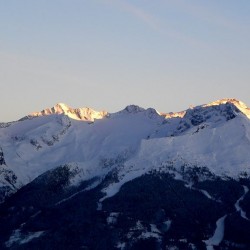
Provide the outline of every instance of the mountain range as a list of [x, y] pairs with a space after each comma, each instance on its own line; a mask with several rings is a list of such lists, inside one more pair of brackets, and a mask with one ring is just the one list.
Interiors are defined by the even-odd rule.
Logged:
[[106, 250], [119, 249], [123, 250], [150, 249], [250, 249], [250, 192], [250, 109], [241, 101], [227, 98], [174, 113], [161, 113], [152, 108], [145, 109], [135, 105], [131, 105], [116, 113], [94, 110], [90, 108], [72, 108], [65, 104], [60, 103], [51, 108], [30, 114], [14, 122], [0, 123], [0, 249], [95, 249]]

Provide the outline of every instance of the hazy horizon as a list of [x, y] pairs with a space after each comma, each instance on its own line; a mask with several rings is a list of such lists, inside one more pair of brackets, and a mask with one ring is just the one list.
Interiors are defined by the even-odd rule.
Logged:
[[0, 122], [13, 121], [33, 112], [54, 106], [56, 103], [63, 102], [74, 108], [83, 107], [90, 107], [96, 110], [105, 110], [109, 112], [116, 112], [131, 104], [135, 104], [145, 108], [152, 107], [161, 112], [175, 112], [185, 110], [191, 105], [200, 105], [224, 98], [235, 98], [249, 105], [250, 75], [250, 34], [249, 30], [250, 20], [250, 2], [245, 0], [238, 2], [231, 0], [227, 1], [167, 0], [145, 1], [100, 0], [86, 1], [74, 0], [34, 1], [30, 0], [18, 1], [8, 1], [0, 0], [0, 25], [1, 29], [0, 52], [0, 65], [1, 107]]

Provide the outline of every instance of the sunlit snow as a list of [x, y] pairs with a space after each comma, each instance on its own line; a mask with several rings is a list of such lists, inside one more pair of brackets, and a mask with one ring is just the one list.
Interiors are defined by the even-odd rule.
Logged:
[[[103, 190], [103, 196], [100, 201], [99, 207], [105, 199], [113, 196], [118, 192], [123, 184], [140, 176], [152, 170], [164, 171], [173, 173], [176, 179], [182, 179], [182, 175], [180, 170], [183, 165], [206, 167], [215, 175], [237, 178], [241, 174], [249, 175], [250, 149], [250, 123], [248, 117], [249, 109], [242, 103], [234, 99], [224, 99], [210, 104], [188, 109], [183, 116], [173, 114], [168, 118], [151, 108], [146, 110], [132, 104], [119, 112], [112, 114], [105, 112], [99, 113], [90, 109], [72, 109], [66, 105], [60, 104], [27, 117], [6, 127], [0, 127], [0, 143], [6, 164], [0, 165], [1, 171], [13, 176], [15, 180], [10, 184], [2, 174], [0, 178], [0, 186], [10, 186], [13, 192], [45, 172], [66, 164], [70, 170], [77, 173], [70, 180], [72, 185], [76, 185], [82, 181], [94, 178], [101, 181], [105, 175], [114, 169], [117, 171], [117, 179]], [[204, 190], [200, 190], [208, 198], [213, 198]], [[167, 167], [170, 161], [174, 167], [171, 171]], [[77, 112], [78, 119], [70, 119]], [[100, 182], [96, 181], [91, 188], [95, 187]]]

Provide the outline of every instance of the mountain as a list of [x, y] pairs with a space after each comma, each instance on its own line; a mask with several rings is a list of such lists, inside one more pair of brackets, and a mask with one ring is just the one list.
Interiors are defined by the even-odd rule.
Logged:
[[145, 109], [135, 105], [131, 105], [116, 113], [100, 112], [87, 108], [74, 109], [62, 103], [29, 115], [13, 123], [1, 124], [0, 129], [0, 225], [0, 245], [2, 249], [143, 249], [249, 249], [250, 211], [250, 109], [243, 103], [235, 99], [224, 99], [195, 107], [176, 113], [161, 113], [152, 108]]
[[54, 114], [63, 114], [67, 116], [72, 119], [76, 120], [89, 121], [93, 121], [96, 119], [101, 119], [108, 115], [109, 114], [105, 111], [96, 111], [92, 109], [87, 107], [85, 108], [72, 108], [67, 105], [63, 103], [59, 103], [54, 106], [55, 107], [45, 109], [40, 112], [35, 112], [21, 119], [21, 120], [30, 119], [34, 117], [51, 115]]

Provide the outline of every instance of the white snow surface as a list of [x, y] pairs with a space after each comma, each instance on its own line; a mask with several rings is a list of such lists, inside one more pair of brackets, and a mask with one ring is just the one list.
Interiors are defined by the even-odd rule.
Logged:
[[239, 110], [249, 118], [250, 118], [250, 110], [246, 105], [246, 104], [241, 101], [238, 100], [234, 98], [223, 98], [225, 99], [218, 100], [209, 104], [205, 105], [203, 105], [203, 107], [214, 106], [216, 106], [222, 104], [231, 103], [236, 106]]
[[[168, 118], [153, 109], [144, 109], [134, 105], [130, 105], [120, 112], [109, 114], [107, 112], [99, 113], [90, 109], [83, 111], [75, 109], [73, 110], [64, 104], [60, 104], [51, 109], [34, 114], [33, 116], [0, 128], [0, 147], [2, 148], [6, 165], [0, 165], [0, 170], [11, 170], [16, 175], [17, 179], [14, 185], [17, 189], [30, 182], [43, 173], [61, 165], [68, 164], [71, 169], [78, 173], [71, 180], [72, 185], [76, 185], [81, 181], [87, 180], [96, 177], [100, 180], [112, 169], [117, 168], [118, 182], [111, 183], [108, 187], [103, 190], [104, 196], [100, 201], [112, 196], [118, 192], [123, 184], [152, 170], [157, 170], [167, 162], [173, 162], [176, 169], [186, 163], [190, 165], [207, 166], [213, 174], [237, 178], [242, 172], [250, 174], [249, 166], [250, 160], [250, 122], [248, 118], [249, 109], [235, 99], [224, 99], [219, 102], [187, 110], [183, 116], [173, 114]], [[9, 185], [4, 176], [0, 174], [0, 187]], [[229, 107], [231, 114], [235, 114], [235, 118], [228, 120], [225, 115]], [[199, 124], [193, 123], [192, 118], [194, 114], [199, 116]], [[237, 111], [239, 104], [242, 112]], [[78, 118], [71, 115], [78, 113]], [[204, 193], [208, 198], [210, 194]]]
[[240, 205], [240, 201], [244, 200], [244, 199], [246, 195], [249, 191], [249, 188], [247, 186], [243, 186], [244, 190], [244, 194], [239, 198], [235, 204], [236, 211], [239, 212], [240, 212], [241, 217], [244, 219], [249, 220], [246, 215], [246, 212], [242, 209]]
[[63, 103], [59, 103], [54, 106], [55, 107], [49, 108], [47, 108], [40, 112], [35, 112], [29, 115], [28, 118], [30, 118], [40, 116], [44, 116], [54, 114], [64, 114], [73, 119], [78, 120], [89, 121], [93, 121], [96, 119], [101, 119], [108, 115], [108, 112], [104, 111], [96, 111], [92, 109], [87, 107], [83, 108], [72, 108], [67, 105]]
[[221, 202], [218, 200], [217, 200], [209, 194], [206, 190], [195, 188], [193, 187], [193, 183], [187, 183], [189, 184], [185, 184], [185, 188], [186, 187], [199, 192], [205, 196], [209, 199], [213, 200], [217, 202]]
[[30, 232], [24, 235], [25, 234], [22, 234], [20, 229], [16, 229], [18, 230], [14, 230], [8, 241], [5, 244], [7, 248], [11, 247], [12, 245], [17, 243], [18, 244], [24, 244], [29, 242], [36, 238], [38, 238], [44, 234], [44, 231], [32, 232]]
[[118, 220], [119, 213], [115, 212], [111, 212], [113, 213], [110, 213], [106, 220], [108, 225], [113, 225], [117, 223], [117, 218]]
[[135, 242], [139, 240], [140, 239], [142, 239], [155, 238], [159, 243], [162, 239], [162, 234], [155, 224], [150, 224], [150, 228], [149, 230], [146, 226], [145, 227], [141, 221], [137, 221], [135, 226], [131, 228], [127, 234], [127, 238], [130, 242], [133, 241]]
[[124, 250], [126, 246], [126, 243], [124, 242], [118, 242], [116, 246], [116, 248], [121, 249], [119, 250]]
[[211, 249], [213, 249], [213, 246], [218, 246], [220, 244], [224, 237], [224, 223], [227, 216], [228, 215], [225, 215], [217, 220], [216, 224], [216, 228], [214, 233], [212, 237], [205, 241], [208, 250]]

